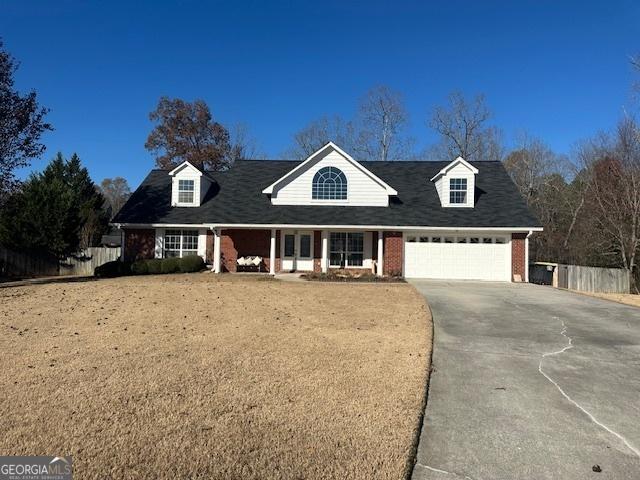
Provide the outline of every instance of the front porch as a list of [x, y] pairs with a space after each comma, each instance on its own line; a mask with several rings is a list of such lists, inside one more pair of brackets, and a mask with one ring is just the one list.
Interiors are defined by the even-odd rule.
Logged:
[[260, 271], [272, 274], [287, 272], [326, 272], [332, 269], [367, 270], [379, 275], [388, 274], [385, 268], [385, 238], [393, 238], [392, 232], [372, 231], [363, 230], [291, 229], [214, 228], [207, 233], [206, 260], [213, 265], [213, 271], [217, 273], [240, 271], [238, 259], [257, 256], [262, 258]]

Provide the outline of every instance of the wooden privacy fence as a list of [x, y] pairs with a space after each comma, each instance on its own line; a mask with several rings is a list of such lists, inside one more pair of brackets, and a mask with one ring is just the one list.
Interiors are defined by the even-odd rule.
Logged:
[[83, 250], [77, 254], [67, 258], [65, 261], [60, 263], [60, 275], [93, 275], [95, 268], [108, 262], [119, 259], [120, 255], [120, 247], [90, 247]]
[[568, 289], [587, 292], [606, 293], [630, 293], [630, 279], [627, 271], [622, 269], [592, 267], [569, 265], [561, 265], [558, 276], [559, 286]]
[[83, 250], [77, 254], [69, 257], [63, 261], [58, 260], [55, 256], [50, 256], [39, 254], [32, 254], [13, 251], [0, 246], [0, 277], [33, 277], [67, 275], [93, 275], [95, 268], [105, 263], [118, 259], [120, 255], [120, 247], [113, 248], [109, 247], [91, 247]]
[[554, 287], [593, 293], [630, 293], [630, 279], [627, 271], [623, 269], [594, 267], [546, 263], [544, 264], [535, 264], [530, 266], [530, 282], [535, 283], [553, 285]]
[[54, 256], [41, 255], [21, 253], [10, 250], [0, 246], [0, 277], [20, 277], [43, 276], [54, 276], [59, 275], [59, 264], [58, 259]]

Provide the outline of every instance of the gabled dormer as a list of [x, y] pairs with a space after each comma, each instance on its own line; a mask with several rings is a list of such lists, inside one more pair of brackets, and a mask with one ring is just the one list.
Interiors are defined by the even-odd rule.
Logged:
[[475, 200], [475, 178], [478, 173], [478, 169], [462, 158], [458, 157], [437, 173], [431, 180], [435, 184], [441, 203], [442, 207], [462, 207], [473, 208]]
[[333, 205], [356, 206], [389, 206], [389, 196], [397, 196], [397, 191], [387, 184], [344, 151], [332, 142], [329, 142], [291, 170], [285, 175], [264, 189], [262, 193], [269, 196], [273, 205]]
[[185, 161], [170, 172], [168, 173], [172, 178], [172, 182], [171, 205], [175, 207], [199, 207], [203, 201], [206, 194], [211, 184], [211, 179], [204, 172], [193, 165], [189, 162]]

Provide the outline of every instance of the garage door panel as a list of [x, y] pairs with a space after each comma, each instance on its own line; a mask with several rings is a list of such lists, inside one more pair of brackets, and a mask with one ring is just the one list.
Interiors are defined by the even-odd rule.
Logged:
[[455, 243], [459, 238], [455, 239], [454, 243], [432, 243], [423, 233], [422, 237], [417, 236], [413, 237], [417, 241], [405, 241], [405, 276], [409, 278], [464, 279], [510, 281], [510, 245], [506, 237], [500, 237], [503, 243], [495, 243], [495, 238], [491, 237], [492, 243], [484, 243], [483, 240], [490, 237], [474, 237], [474, 243], [470, 243], [470, 237], [465, 238], [468, 243]]

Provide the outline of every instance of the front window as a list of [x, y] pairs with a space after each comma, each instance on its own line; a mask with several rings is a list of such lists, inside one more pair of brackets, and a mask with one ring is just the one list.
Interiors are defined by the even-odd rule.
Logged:
[[364, 236], [362, 232], [347, 233], [345, 232], [331, 232], [329, 248], [330, 264], [331, 267], [359, 267], [363, 266], [364, 251]]
[[305, 234], [301, 235], [300, 236], [300, 257], [303, 258], [310, 258], [311, 256], [311, 235]]
[[198, 249], [198, 240], [199, 236], [197, 230], [166, 230], [164, 240], [164, 258], [175, 257], [185, 257], [191, 255], [197, 255]]
[[195, 180], [178, 180], [178, 203], [184, 203], [189, 204], [194, 203], [194, 190]]
[[466, 204], [467, 194], [467, 179], [453, 178], [450, 181], [450, 204]]
[[312, 199], [325, 200], [347, 200], [347, 179], [343, 172], [337, 168], [333, 167], [324, 167], [317, 171], [313, 178], [312, 189]]
[[287, 257], [292, 257], [294, 256], [295, 248], [295, 235], [291, 234], [286, 234], [284, 237], [284, 256]]

